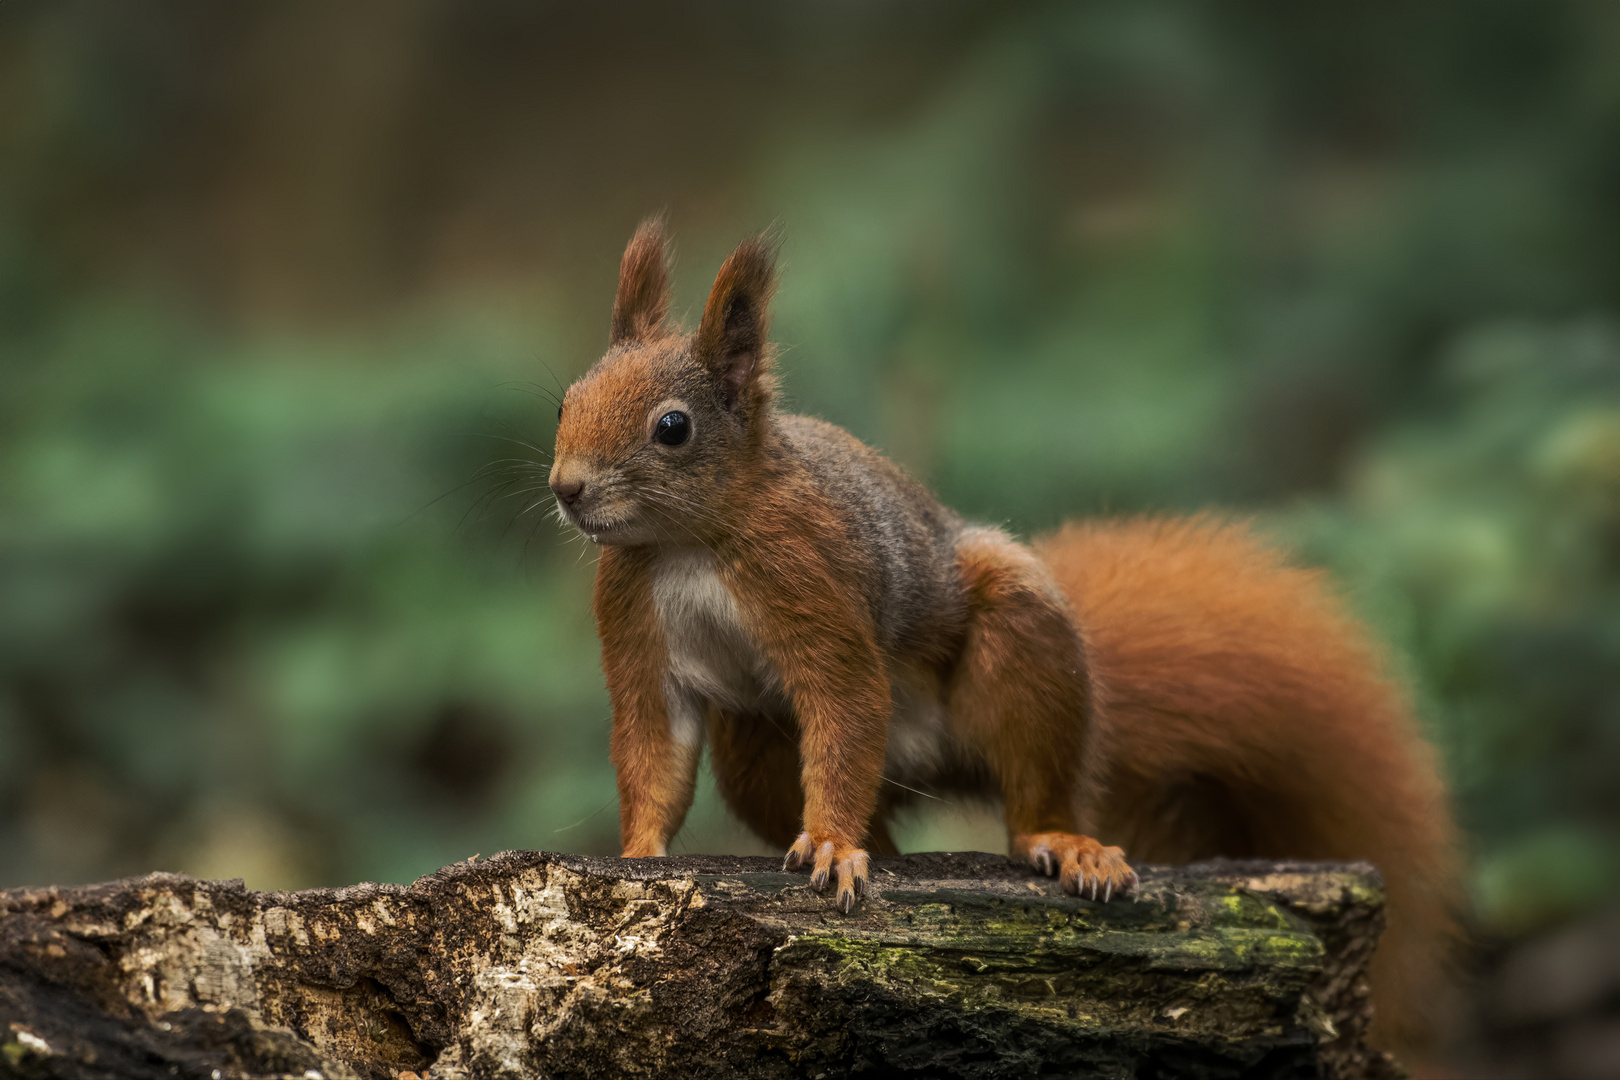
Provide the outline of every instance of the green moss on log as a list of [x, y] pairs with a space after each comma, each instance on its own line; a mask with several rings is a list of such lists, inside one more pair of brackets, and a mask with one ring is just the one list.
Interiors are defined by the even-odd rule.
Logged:
[[1381, 884], [1369, 866], [1213, 863], [1179, 870], [1146, 868], [1138, 897], [1106, 905], [1061, 894], [1054, 883], [991, 855], [927, 855], [875, 860], [873, 892], [847, 917], [767, 860], [694, 857], [636, 861], [512, 853], [450, 867], [413, 884], [267, 895], [168, 874], [79, 889], [18, 890], [0, 895], [0, 1074], [27, 1077], [266, 1076], [387, 1077], [430, 1069], [433, 1079], [522, 1076], [839, 1076], [870, 1070], [924, 1076], [1366, 1076], [1392, 1068], [1360, 1042], [1369, 1017], [1363, 972], [1381, 925]]

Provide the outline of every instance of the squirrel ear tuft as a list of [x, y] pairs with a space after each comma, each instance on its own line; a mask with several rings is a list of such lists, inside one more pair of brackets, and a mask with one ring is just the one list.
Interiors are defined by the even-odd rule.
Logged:
[[669, 278], [664, 221], [661, 214], [644, 220], [630, 241], [622, 258], [610, 333], [610, 345], [648, 340], [659, 335], [669, 309]]
[[696, 358], [719, 380], [726, 407], [734, 408], [767, 368], [768, 306], [776, 285], [776, 244], [764, 234], [745, 241], [724, 261], [709, 295], [695, 340]]

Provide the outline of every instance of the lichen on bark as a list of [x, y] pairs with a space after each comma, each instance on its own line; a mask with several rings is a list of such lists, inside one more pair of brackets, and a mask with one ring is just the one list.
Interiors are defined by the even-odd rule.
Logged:
[[1356, 1076], [1389, 1074], [1394, 1065], [1361, 1043], [1369, 1016], [1364, 970], [1382, 925], [1382, 885], [1367, 864], [1210, 863], [1181, 869], [1145, 868], [1138, 896], [1106, 905], [1061, 894], [1054, 883], [993, 855], [920, 855], [874, 860], [872, 891], [849, 917], [768, 860], [703, 857], [624, 861], [513, 851], [448, 867], [415, 883], [272, 894], [165, 873], [98, 886], [0, 892], [0, 1074], [33, 1077], [349, 1077], [686, 1076], [835, 1076], [868, 1070], [931, 1076]]

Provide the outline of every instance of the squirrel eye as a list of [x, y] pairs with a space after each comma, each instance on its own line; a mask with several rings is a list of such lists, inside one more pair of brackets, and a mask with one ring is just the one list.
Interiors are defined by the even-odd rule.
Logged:
[[678, 411], [668, 412], [657, 421], [654, 436], [658, 443], [668, 446], [677, 446], [683, 444], [689, 438], [691, 426], [689, 418], [685, 413]]

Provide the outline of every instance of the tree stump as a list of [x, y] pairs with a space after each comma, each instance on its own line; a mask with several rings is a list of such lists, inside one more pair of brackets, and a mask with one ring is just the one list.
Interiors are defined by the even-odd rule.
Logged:
[[1138, 896], [1105, 904], [1063, 895], [1055, 882], [989, 854], [933, 854], [873, 859], [871, 891], [848, 917], [770, 859], [702, 857], [626, 860], [514, 851], [452, 865], [413, 883], [271, 894], [164, 873], [107, 884], [0, 892], [0, 1076], [114, 1078], [400, 1077], [837, 1076], [860, 1072], [925, 1076], [1276, 1077], [1399, 1075], [1393, 1063], [1361, 1042], [1370, 1014], [1364, 972], [1382, 925], [1382, 882], [1369, 864], [1214, 862], [1183, 868], [1142, 868]]

